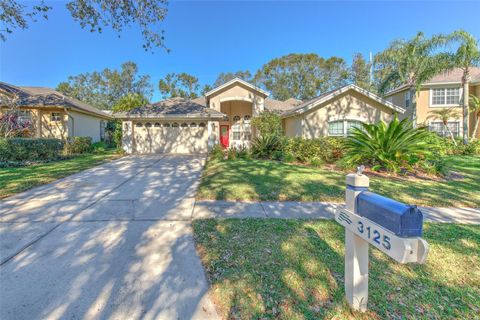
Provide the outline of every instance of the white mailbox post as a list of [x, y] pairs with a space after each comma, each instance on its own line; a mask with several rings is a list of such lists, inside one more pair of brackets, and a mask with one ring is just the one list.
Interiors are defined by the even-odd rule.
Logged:
[[[358, 198], [361, 192], [368, 191], [369, 183], [369, 178], [361, 173], [364, 168], [359, 168], [358, 173], [346, 175], [346, 208], [339, 209], [335, 215], [336, 221], [345, 227], [345, 290], [347, 301], [354, 310], [366, 311], [368, 299], [368, 273], [369, 257], [368, 253], [369, 243], [401, 263], [413, 262], [418, 263], [424, 263], [428, 253], [428, 243], [420, 237], [401, 237], [385, 227], [365, 217], [358, 214]], [[381, 206], [385, 204], [380, 202], [377, 207], [376, 213], [384, 211], [386, 216], [390, 211], [395, 213], [398, 208], [389, 209]], [[394, 207], [395, 202], [388, 198]], [[378, 221], [384, 221], [381, 216]], [[420, 212], [420, 226], [422, 221]], [[373, 206], [377, 206], [373, 200]]]

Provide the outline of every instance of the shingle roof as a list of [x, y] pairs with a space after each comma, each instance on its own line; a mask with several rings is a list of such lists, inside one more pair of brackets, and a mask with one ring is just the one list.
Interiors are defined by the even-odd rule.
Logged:
[[281, 113], [290, 110], [294, 108], [303, 101], [292, 98], [286, 99], [288, 100], [283, 101], [267, 98], [264, 103], [266, 109], [270, 111]]
[[0, 82], [0, 90], [9, 93], [17, 95], [18, 98], [17, 105], [21, 107], [64, 107], [66, 108], [100, 116], [106, 118], [112, 118], [112, 116], [94, 107], [73, 98], [67, 96], [53, 89], [42, 87], [26, 87], [16, 86], [2, 82]]
[[198, 102], [179, 97], [175, 97], [133, 109], [127, 112], [116, 113], [115, 116], [119, 118], [151, 118], [174, 117], [183, 117], [214, 118], [222, 118], [226, 115], [211, 108], [208, 108], [201, 104], [201, 100], [196, 99]]

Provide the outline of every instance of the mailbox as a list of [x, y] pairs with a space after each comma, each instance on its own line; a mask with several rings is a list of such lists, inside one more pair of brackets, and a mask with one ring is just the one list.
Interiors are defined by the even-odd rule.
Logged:
[[423, 214], [416, 206], [408, 205], [399, 202], [368, 191], [362, 191], [357, 198], [357, 214], [361, 216], [365, 217], [395, 234], [400, 237], [420, 237], [422, 234]]

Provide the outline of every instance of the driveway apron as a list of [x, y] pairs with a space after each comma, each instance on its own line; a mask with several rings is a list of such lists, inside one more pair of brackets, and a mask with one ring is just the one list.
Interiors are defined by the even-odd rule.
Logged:
[[207, 294], [208, 285], [203, 268], [195, 250], [191, 224], [195, 192], [198, 185], [204, 160], [201, 156], [152, 155], [125, 157], [6, 199], [0, 203], [0, 319], [7, 319], [189, 319], [214, 319], [218, 316]]

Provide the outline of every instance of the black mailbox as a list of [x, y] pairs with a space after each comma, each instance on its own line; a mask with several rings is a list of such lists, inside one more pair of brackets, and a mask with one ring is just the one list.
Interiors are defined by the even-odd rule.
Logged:
[[357, 198], [357, 214], [366, 218], [385, 228], [400, 237], [420, 237], [422, 234], [423, 214], [416, 206], [404, 204], [396, 201], [368, 191], [362, 191]]

